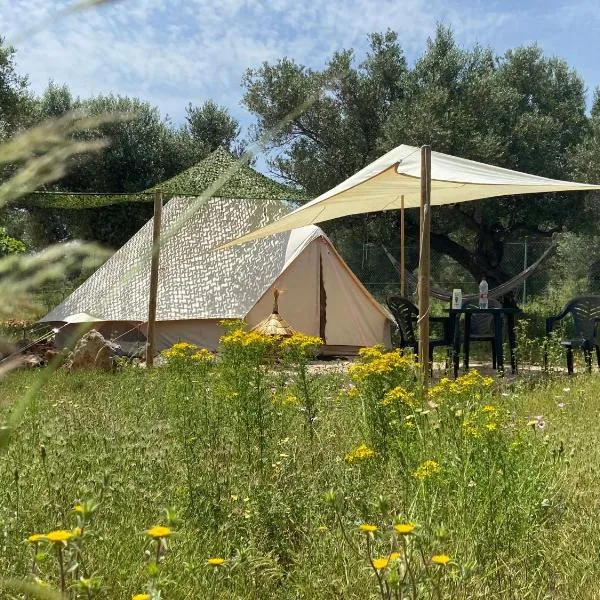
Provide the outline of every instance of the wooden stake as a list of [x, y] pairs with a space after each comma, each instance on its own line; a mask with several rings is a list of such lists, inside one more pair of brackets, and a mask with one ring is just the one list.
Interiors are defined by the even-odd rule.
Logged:
[[431, 185], [431, 147], [426, 145], [421, 147], [421, 191], [420, 214], [420, 239], [418, 292], [419, 300], [419, 361], [422, 375], [423, 387], [427, 390], [429, 377], [429, 301], [430, 261]]
[[405, 216], [404, 195], [401, 195], [401, 202], [400, 225], [400, 295], [405, 298]]
[[162, 194], [160, 190], [155, 190], [154, 202], [153, 234], [150, 279], [147, 337], [146, 360], [147, 367], [153, 367], [154, 363], [154, 356], [156, 352], [155, 331], [157, 300], [159, 269], [160, 240], [162, 213]]

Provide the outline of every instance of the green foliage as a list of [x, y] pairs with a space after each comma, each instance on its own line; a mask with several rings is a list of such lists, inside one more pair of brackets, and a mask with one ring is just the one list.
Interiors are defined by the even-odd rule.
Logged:
[[11, 237], [6, 233], [6, 229], [0, 226], [0, 257], [10, 255], [8, 254], [22, 253], [26, 251], [26, 247], [24, 243], [17, 239]]
[[225, 107], [219, 107], [215, 102], [208, 100], [201, 107], [194, 106], [190, 103], [186, 109], [186, 128], [189, 132], [194, 142], [204, 146], [207, 154], [223, 146], [230, 149], [239, 136], [240, 132], [239, 123], [230, 115]]
[[315, 93], [319, 95], [317, 101], [283, 128], [273, 141], [275, 146], [286, 149], [284, 156], [273, 160], [272, 165], [285, 180], [301, 185], [312, 196], [320, 194], [355, 172], [379, 154], [377, 143], [382, 123], [391, 105], [403, 92], [403, 78], [406, 72], [406, 62], [395, 33], [389, 31], [384, 35], [376, 34], [371, 36], [371, 50], [357, 70], [353, 65], [353, 51], [335, 53], [322, 73], [301, 66], [288, 58], [247, 71], [244, 80], [246, 91], [243, 102], [258, 119], [257, 134], [273, 128]]
[[[247, 72], [244, 103], [257, 118], [258, 134], [272, 126], [293, 105], [320, 88], [320, 99], [286, 128], [275, 142], [284, 155], [271, 162], [285, 179], [301, 185], [314, 195], [322, 193], [397, 144], [431, 144], [434, 150], [550, 177], [570, 178], [569, 158], [576, 147], [580, 148], [572, 162], [595, 164], [593, 145], [586, 141], [585, 88], [582, 79], [562, 60], [545, 57], [538, 46], [522, 47], [497, 57], [491, 50], [477, 46], [467, 50], [458, 47], [450, 30], [440, 26], [421, 57], [409, 68], [394, 32], [371, 36], [371, 47], [364, 61], [355, 66], [352, 50], [335, 54], [322, 71], [313, 71], [286, 59]], [[552, 195], [504, 198], [437, 208], [433, 213], [432, 248], [453, 258], [477, 279], [485, 271], [492, 286], [508, 278], [504, 263], [504, 243], [519, 236], [548, 236], [563, 229], [583, 231], [598, 220], [581, 195]], [[383, 224], [373, 228], [389, 248], [397, 230], [397, 215], [382, 215], [372, 219]], [[357, 219], [349, 219], [331, 228], [355, 227]], [[417, 215], [409, 213], [409, 235], [416, 227]]]
[[[378, 378], [395, 388], [376, 360], [385, 355], [376, 349], [365, 355], [355, 389], [343, 373], [303, 374], [313, 381], [311, 401], [317, 417], [311, 430], [307, 425], [302, 376], [316, 345], [304, 338], [279, 349], [256, 334], [231, 331], [223, 340], [223, 353], [217, 358], [188, 344], [177, 344], [164, 355], [166, 364], [152, 371], [124, 367], [119, 373], [57, 373], [50, 377], [43, 398], [31, 404], [0, 464], [0, 482], [7, 493], [0, 512], [5, 551], [0, 556], [0, 568], [7, 577], [25, 577], [31, 569], [31, 549], [21, 543], [29, 534], [81, 526], [71, 508], [90, 498], [98, 500], [81, 548], [87, 577], [98, 578], [99, 596], [130, 597], [150, 586], [175, 600], [191, 597], [298, 598], [374, 597], [378, 582], [369, 560], [398, 551], [410, 561], [415, 588], [400, 566], [385, 566], [379, 574], [391, 585], [404, 584], [404, 598], [459, 597], [505, 598], [506, 585], [529, 589], [531, 598], [544, 598], [549, 573], [556, 573], [555, 548], [546, 544], [555, 537], [557, 512], [568, 497], [560, 493], [564, 465], [551, 462], [559, 441], [544, 441], [542, 428], [532, 426], [520, 392], [493, 390], [487, 381], [473, 373], [455, 382], [443, 381], [431, 390], [427, 404], [415, 395], [408, 404], [399, 396], [384, 402], [374, 396]], [[377, 404], [395, 430], [387, 442], [387, 452], [372, 448], [364, 409], [365, 403]], [[29, 388], [34, 373], [17, 373], [4, 383], [4, 411]], [[169, 507], [169, 525], [177, 528], [166, 545], [148, 544], [145, 529], [164, 520], [161, 507]], [[37, 563], [38, 577], [59, 586], [56, 555]], [[399, 537], [393, 525], [411, 522], [417, 527], [406, 539]], [[449, 554], [451, 563], [443, 568], [431, 565], [431, 556]], [[415, 385], [409, 360], [401, 378], [407, 388]], [[359, 523], [373, 523], [378, 527], [367, 543]], [[75, 585], [73, 596], [86, 598], [87, 588]], [[560, 576], [576, 587], [561, 563]], [[211, 556], [225, 560], [214, 567], [206, 563]], [[71, 562], [79, 546], [69, 544]]]
[[15, 49], [6, 45], [4, 40], [0, 35], [0, 142], [5, 140], [9, 135], [13, 133], [22, 125], [27, 123], [31, 108], [31, 99], [27, 91], [28, 78], [17, 73], [15, 67]]
[[[140, 192], [179, 172], [207, 156], [210, 151], [222, 143], [230, 144], [231, 132], [219, 129], [218, 125], [227, 120], [233, 127], [235, 123], [224, 109], [216, 107], [205, 116], [204, 131], [193, 134], [186, 128], [176, 128], [169, 121], [162, 118], [157, 108], [140, 99], [113, 95], [92, 97], [87, 99], [73, 99], [66, 86], [58, 86], [51, 82], [39, 102], [39, 119], [65, 114], [69, 111], [77, 111], [93, 116], [116, 112], [133, 115], [127, 123], [109, 124], [82, 132], [80, 136], [88, 140], [103, 137], [111, 139], [110, 147], [102, 154], [92, 158], [79, 159], [71, 165], [70, 173], [60, 182], [59, 190], [114, 194]], [[210, 130], [211, 118], [217, 121], [214, 130]], [[205, 135], [205, 140], [198, 140], [197, 135]]]
[[600, 181], [600, 161], [598, 161], [598, 155], [600, 148], [600, 89], [596, 89], [594, 93], [593, 103], [586, 136], [577, 146], [573, 148], [569, 158], [574, 175], [579, 180], [589, 182], [595, 182]]

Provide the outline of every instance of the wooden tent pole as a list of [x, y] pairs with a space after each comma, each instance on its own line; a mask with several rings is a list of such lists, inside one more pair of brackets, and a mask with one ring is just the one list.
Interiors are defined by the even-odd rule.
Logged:
[[405, 214], [404, 195], [401, 195], [401, 202], [400, 225], [400, 295], [405, 298]]
[[156, 353], [155, 328], [156, 318], [157, 300], [159, 269], [160, 240], [162, 213], [162, 195], [161, 190], [155, 190], [154, 199], [154, 207], [153, 230], [150, 281], [147, 334], [146, 361], [146, 366], [151, 368], [154, 364], [154, 357]]
[[427, 145], [421, 147], [421, 179], [420, 224], [419, 281], [418, 289], [419, 313], [419, 360], [422, 376], [423, 387], [427, 390], [429, 377], [429, 301], [430, 267], [430, 234], [431, 212], [431, 147]]
[[323, 260], [322, 256], [323, 246], [321, 245], [319, 257], [319, 336], [326, 345], [326, 335], [327, 313], [327, 299], [326, 290], [324, 282]]

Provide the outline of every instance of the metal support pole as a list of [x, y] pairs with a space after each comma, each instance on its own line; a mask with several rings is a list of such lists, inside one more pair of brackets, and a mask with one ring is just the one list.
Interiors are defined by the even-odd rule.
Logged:
[[430, 234], [431, 212], [431, 147], [426, 145], [421, 147], [421, 180], [420, 225], [419, 280], [418, 290], [419, 302], [419, 359], [424, 389], [427, 389], [429, 380], [429, 303], [430, 267]]
[[162, 194], [160, 190], [155, 190], [154, 201], [153, 235], [152, 246], [149, 299], [147, 336], [146, 359], [146, 366], [151, 368], [154, 364], [154, 357], [156, 353], [155, 332], [159, 268], [160, 240], [162, 213]]
[[[528, 241], [526, 237], [524, 240], [524, 263], [523, 270], [526, 270], [528, 266]], [[523, 291], [522, 304], [526, 304], [527, 284], [527, 276], [523, 281]]]
[[400, 295], [405, 298], [405, 216], [404, 195], [401, 195], [401, 202], [400, 225]]

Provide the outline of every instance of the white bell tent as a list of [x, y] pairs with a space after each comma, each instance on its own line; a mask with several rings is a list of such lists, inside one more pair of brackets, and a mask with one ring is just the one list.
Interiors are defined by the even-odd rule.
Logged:
[[[275, 200], [216, 198], [203, 202], [190, 218], [184, 218], [195, 199], [180, 197], [171, 199], [163, 208], [162, 223], [165, 234], [160, 254], [156, 320], [156, 346], [159, 351], [183, 340], [214, 350], [222, 333], [221, 320], [244, 319], [252, 328], [272, 312], [274, 288], [280, 289], [279, 312], [296, 331], [325, 338], [325, 352], [351, 354], [359, 347], [380, 344], [389, 346], [391, 321], [387, 313], [360, 283], [321, 230], [314, 226], [301, 227], [245, 245], [214, 251], [214, 247], [282, 216], [289, 210], [284, 202]], [[111, 338], [119, 337], [118, 343], [145, 342], [148, 308], [153, 219], [152, 219], [85, 282], [41, 321], [61, 326], [59, 339], [66, 341], [81, 323], [93, 323], [94, 327]]]

